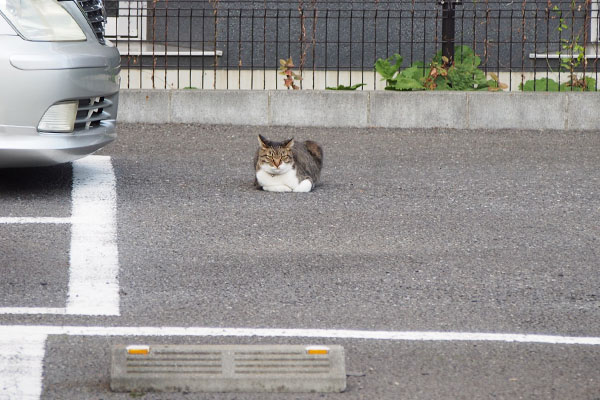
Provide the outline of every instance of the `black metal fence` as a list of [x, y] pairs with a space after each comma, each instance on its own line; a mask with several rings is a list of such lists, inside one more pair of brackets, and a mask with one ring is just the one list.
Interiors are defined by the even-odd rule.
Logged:
[[[524, 90], [595, 90], [598, 86], [598, 0], [520, 1], [477, 0], [464, 1], [384, 0], [356, 1], [299, 0], [295, 1], [154, 0], [150, 1], [106, 1], [108, 16], [107, 34], [118, 46], [122, 55], [122, 86], [126, 88], [271, 89], [323, 89], [330, 87], [361, 85], [358, 90], [405, 88], [393, 79], [384, 80], [374, 69], [375, 61], [389, 59], [391, 66], [399, 60], [394, 54], [402, 55], [398, 70], [416, 66], [421, 75], [422, 88], [441, 88], [441, 85], [426, 85], [437, 79], [448, 79], [447, 74], [474, 74], [474, 68], [461, 70], [456, 63], [467, 62], [461, 57], [462, 51], [472, 51], [478, 56], [468, 58], [491, 84], [487, 89]], [[453, 60], [451, 49], [459, 49], [461, 53]], [[439, 58], [443, 48], [446, 58]]]

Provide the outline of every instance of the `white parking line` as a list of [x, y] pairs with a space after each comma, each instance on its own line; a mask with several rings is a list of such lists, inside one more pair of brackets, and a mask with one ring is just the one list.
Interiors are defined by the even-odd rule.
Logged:
[[0, 399], [39, 399], [41, 394], [42, 386], [42, 381], [43, 359], [45, 352], [46, 335], [36, 332], [28, 332], [25, 336], [20, 329], [9, 329], [0, 329]]
[[487, 342], [529, 343], [561, 345], [600, 345], [600, 337], [588, 337], [530, 334], [459, 332], [419, 331], [376, 331], [354, 330], [310, 329], [278, 329], [242, 328], [186, 327], [131, 327], [69, 326], [19, 326], [0, 326], [0, 337], [4, 329], [14, 332], [20, 331], [24, 337], [29, 333], [36, 334], [80, 336], [155, 336], [159, 337], [176, 336], [205, 337], [285, 337], [337, 339], [383, 340], [388, 341], [444, 341]]
[[118, 254], [116, 238], [116, 180], [109, 156], [89, 156], [73, 163], [72, 213], [71, 217], [65, 218], [39, 217], [0, 217], [1, 224], [71, 224], [71, 236], [68, 297], [66, 308], [22, 307], [0, 307], [0, 314], [61, 314], [84, 315], [119, 315]]
[[435, 332], [383, 331], [309, 329], [264, 329], [240, 328], [167, 327], [106, 327], [74, 326], [28, 326], [24, 325], [0, 326], [0, 399], [39, 399], [42, 391], [42, 365], [45, 352], [45, 343], [48, 335], [89, 336], [137, 336], [158, 337], [179, 336], [202, 337], [282, 337], [334, 339], [384, 340], [391, 341], [449, 341], [526, 343], [600, 346], [600, 337], [584, 337], [526, 334], [506, 334], [463, 332]]
[[67, 304], [67, 313], [72, 314], [95, 315], [119, 315], [118, 254], [116, 239], [116, 181], [109, 157], [92, 156], [73, 162], [72, 217], [70, 263], [69, 297]]

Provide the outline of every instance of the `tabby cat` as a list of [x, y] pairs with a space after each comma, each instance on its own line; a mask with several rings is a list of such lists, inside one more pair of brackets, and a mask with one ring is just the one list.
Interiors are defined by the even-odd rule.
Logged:
[[310, 140], [296, 143], [293, 138], [282, 142], [271, 141], [259, 135], [259, 147], [254, 160], [256, 172], [254, 185], [266, 191], [279, 192], [310, 192], [319, 180], [323, 159], [322, 148], [316, 143]]

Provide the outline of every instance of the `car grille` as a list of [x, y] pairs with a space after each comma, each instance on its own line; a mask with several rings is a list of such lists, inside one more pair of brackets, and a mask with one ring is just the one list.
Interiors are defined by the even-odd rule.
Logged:
[[79, 100], [78, 110], [75, 123], [75, 130], [89, 129], [100, 125], [102, 120], [114, 119], [115, 117], [105, 110], [109, 108], [113, 105], [113, 101], [104, 97], [94, 97], [92, 98]]
[[105, 13], [103, 4], [103, 0], [77, 0], [80, 6], [93, 29], [100, 43], [105, 44], [105, 31], [104, 27], [105, 21]]

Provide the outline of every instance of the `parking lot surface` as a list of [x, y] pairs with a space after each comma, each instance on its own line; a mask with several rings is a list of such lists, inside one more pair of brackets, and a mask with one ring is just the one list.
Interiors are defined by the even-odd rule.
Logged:
[[[30, 328], [42, 368], [37, 376], [9, 376], [0, 359], [0, 399], [14, 380], [39, 382], [31, 398], [131, 398], [127, 395], [109, 392], [109, 345], [119, 343], [277, 343], [342, 344], [346, 350], [348, 389], [342, 394], [295, 394], [282, 397], [304, 399], [555, 398], [600, 399], [597, 371], [600, 345], [555, 338], [600, 338], [600, 278], [597, 272], [600, 225], [600, 136], [599, 132], [471, 131], [285, 128], [120, 124], [118, 141], [101, 152], [99, 173], [108, 192], [94, 193], [93, 202], [109, 216], [88, 222], [94, 230], [100, 225], [105, 251], [93, 271], [111, 271], [110, 257], [117, 256], [117, 272], [88, 278], [108, 294], [91, 305], [76, 299], [73, 282], [78, 269], [71, 242], [86, 236], [78, 233], [81, 188], [96, 182], [94, 172], [77, 179], [84, 164], [23, 171], [0, 170], [0, 248], [0, 337], [4, 331], [6, 349]], [[271, 139], [312, 139], [322, 144], [325, 159], [321, 184], [311, 193], [267, 193], [253, 188], [253, 158], [259, 133]], [[278, 394], [173, 394], [169, 398], [250, 399], [283, 398]], [[168, 329], [183, 328], [248, 328], [246, 334], [180, 334]], [[17, 223], [14, 218], [59, 218], [61, 223]], [[544, 342], [538, 335], [516, 344], [514, 335], [524, 334], [551, 335], [555, 339]], [[416, 334], [399, 339], [399, 333], [442, 332], [433, 341]], [[502, 334], [497, 340], [481, 340], [476, 333]], [[365, 338], [341, 334], [348, 331], [364, 332]], [[308, 337], [307, 330], [320, 330], [321, 336]], [[166, 398], [158, 394], [145, 394], [143, 399]], [[159, 336], [150, 327], [168, 327]], [[45, 308], [43, 313], [18, 309]], [[110, 192], [114, 176], [114, 208]], [[114, 217], [114, 236], [109, 230]], [[373, 332], [385, 333], [379, 340]]]

